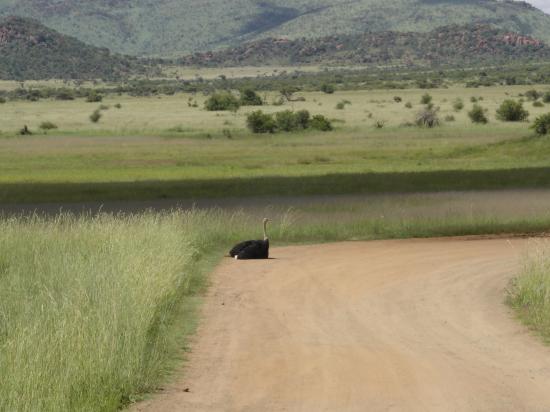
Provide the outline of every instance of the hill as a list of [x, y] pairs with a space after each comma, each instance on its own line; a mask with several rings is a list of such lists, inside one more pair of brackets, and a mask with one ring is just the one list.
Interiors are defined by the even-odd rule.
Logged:
[[47, 79], [51, 78], [66, 79], [114, 79], [145, 72], [146, 68], [144, 63], [133, 57], [114, 55], [108, 50], [87, 45], [76, 39], [59, 33], [46, 27], [34, 20], [12, 17], [0, 20], [0, 78], [20, 80], [27, 79]]
[[524, 2], [508, 0], [206, 0], [156, 0], [153, 4], [147, 0], [0, 0], [0, 15], [16, 15], [34, 18], [63, 33], [100, 47], [107, 47], [116, 52], [137, 55], [172, 56], [236, 46], [246, 42], [270, 37], [315, 38], [336, 35], [383, 31], [412, 32], [428, 32], [438, 27], [456, 24], [490, 23], [507, 30], [531, 36], [550, 42], [550, 16]]
[[238, 47], [216, 52], [199, 53], [183, 58], [180, 63], [187, 65], [206, 66], [227, 66], [273, 64], [368, 64], [418, 64], [425, 65], [483, 63], [496, 63], [517, 60], [525, 61], [534, 60], [550, 60], [550, 48], [542, 41], [487, 25], [446, 26], [426, 33], [374, 32], [356, 35], [347, 35], [331, 36], [315, 39], [305, 38], [294, 40], [271, 38], [250, 42]]

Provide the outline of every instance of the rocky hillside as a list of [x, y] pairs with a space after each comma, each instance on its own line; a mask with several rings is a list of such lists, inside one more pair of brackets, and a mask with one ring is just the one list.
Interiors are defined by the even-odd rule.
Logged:
[[199, 66], [227, 66], [273, 64], [392, 64], [423, 65], [485, 63], [494, 63], [511, 61], [550, 60], [550, 48], [543, 42], [532, 37], [510, 32], [487, 25], [468, 25], [443, 27], [426, 33], [374, 32], [357, 35], [330, 36], [317, 39], [303, 39], [292, 40], [285, 38], [270, 38], [247, 43], [241, 46], [216, 52], [198, 53], [181, 59], [181, 64]]
[[66, 79], [115, 79], [131, 75], [144, 73], [147, 69], [144, 63], [135, 58], [110, 54], [110, 50], [89, 46], [74, 38], [60, 34], [53, 30], [47, 28], [36, 21], [15, 17], [8, 17], [0, 21], [0, 79], [47, 79], [51, 78]]
[[16, 15], [34, 18], [52, 28], [90, 44], [127, 54], [157, 56], [171, 56], [237, 46], [245, 42], [274, 37], [285, 37], [290, 39], [317, 38], [337, 35], [387, 31], [402, 32], [427, 32], [439, 27], [457, 24], [490, 23], [507, 30], [538, 38], [550, 43], [550, 16], [522, 1], [506, 0], [199, 0], [0, 0], [0, 15]]

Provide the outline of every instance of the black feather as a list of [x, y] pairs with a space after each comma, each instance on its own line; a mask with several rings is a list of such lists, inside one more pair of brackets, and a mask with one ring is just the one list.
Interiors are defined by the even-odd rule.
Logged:
[[230, 257], [236, 257], [240, 260], [259, 259], [269, 259], [269, 240], [250, 240], [237, 244], [230, 252]]

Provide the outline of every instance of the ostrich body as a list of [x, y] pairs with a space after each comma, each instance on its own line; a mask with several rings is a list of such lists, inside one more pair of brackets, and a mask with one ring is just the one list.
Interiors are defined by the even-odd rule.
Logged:
[[238, 260], [259, 259], [269, 259], [269, 241], [266, 230], [267, 230], [267, 222], [270, 220], [265, 218], [264, 217], [263, 222], [264, 240], [250, 240], [242, 242], [234, 246], [229, 252], [230, 256]]

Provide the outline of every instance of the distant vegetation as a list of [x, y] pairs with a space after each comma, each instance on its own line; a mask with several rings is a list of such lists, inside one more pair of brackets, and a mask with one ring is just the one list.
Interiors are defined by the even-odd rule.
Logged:
[[145, 74], [150, 70], [145, 61], [141, 61], [135, 58], [110, 54], [108, 49], [101, 49], [87, 45], [74, 38], [63, 35], [45, 27], [33, 20], [12, 17], [0, 20], [0, 79], [48, 79], [52, 78], [65, 79], [119, 79], [138, 74]]
[[210, 0], [207, 5], [193, 0], [167, 0], [156, 2], [152, 9], [150, 0], [112, 0], [96, 1], [66, 0], [53, 2], [42, 0], [0, 0], [0, 15], [18, 15], [36, 18], [50, 27], [78, 38], [84, 42], [125, 54], [170, 57], [240, 45], [244, 42], [271, 37], [278, 39], [311, 39], [339, 35], [389, 31], [406, 32], [427, 32], [442, 26], [492, 22], [505, 30], [521, 33], [550, 42], [550, 17], [524, 2], [488, 0], [282, 0], [275, 1], [237, 0]]
[[286, 110], [272, 114], [268, 114], [261, 111], [257, 111], [250, 113], [247, 117], [247, 127], [254, 133], [273, 133], [278, 131], [283, 132], [290, 132], [311, 129], [322, 131], [329, 131], [333, 128], [331, 123], [325, 116], [319, 115], [311, 116], [308, 110], [300, 110], [296, 112]]
[[[221, 65], [230, 66], [278, 64], [397, 64], [408, 66], [417, 65], [472, 64], [520, 61], [537, 61], [550, 59], [550, 48], [539, 40], [528, 36], [524, 36], [488, 25], [443, 26], [427, 33], [371, 32], [360, 34], [340, 35], [311, 39], [284, 40], [272, 38], [263, 39], [236, 47], [215, 52], [198, 53], [182, 58], [180, 64], [217, 67]], [[322, 90], [326, 92], [328, 85], [323, 85]]]

